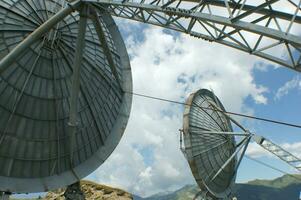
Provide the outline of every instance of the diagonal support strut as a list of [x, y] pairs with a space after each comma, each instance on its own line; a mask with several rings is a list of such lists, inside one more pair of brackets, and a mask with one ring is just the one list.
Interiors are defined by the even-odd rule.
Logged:
[[77, 119], [78, 111], [78, 103], [80, 84], [80, 73], [82, 65], [84, 49], [85, 47], [85, 38], [87, 23], [87, 16], [88, 8], [89, 7], [85, 6], [81, 9], [80, 14], [80, 16], [78, 28], [78, 35], [76, 43], [76, 49], [73, 66], [74, 64], [72, 79], [71, 93], [70, 104], [69, 123], [68, 123], [70, 130], [69, 134], [70, 134], [70, 159], [71, 169], [73, 165], [73, 157], [74, 151], [76, 130], [78, 125]]

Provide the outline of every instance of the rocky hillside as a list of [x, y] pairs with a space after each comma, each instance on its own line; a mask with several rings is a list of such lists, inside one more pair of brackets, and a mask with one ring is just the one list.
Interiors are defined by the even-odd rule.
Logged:
[[[131, 200], [133, 199], [132, 195], [120, 189], [113, 188], [103, 185], [98, 184], [88, 181], [81, 181], [80, 186], [81, 184], [81, 189], [84, 194], [86, 198], [86, 200]], [[60, 190], [49, 192], [44, 199], [45, 200], [65, 200], [64, 194], [65, 190], [64, 189], [60, 189]]]

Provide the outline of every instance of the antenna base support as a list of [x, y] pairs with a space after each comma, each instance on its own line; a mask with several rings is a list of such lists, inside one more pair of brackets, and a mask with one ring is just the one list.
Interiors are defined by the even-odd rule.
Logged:
[[0, 192], [0, 200], [9, 200], [9, 198], [11, 194], [10, 192]]
[[68, 186], [64, 194], [65, 199], [68, 200], [85, 200], [85, 196], [82, 190], [81, 189], [80, 182], [77, 182], [73, 184]]

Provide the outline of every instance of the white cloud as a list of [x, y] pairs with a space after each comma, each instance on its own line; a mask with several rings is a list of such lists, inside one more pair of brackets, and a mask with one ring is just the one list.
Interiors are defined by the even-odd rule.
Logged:
[[[184, 101], [189, 94], [201, 88], [212, 88], [228, 110], [239, 112], [245, 111], [252, 112], [251, 108], [247, 107], [243, 101], [250, 96], [257, 104], [267, 104], [267, 98], [263, 95], [268, 89], [255, 83], [252, 74], [257, 58], [219, 45], [206, 42], [185, 35], [175, 36], [165, 33], [162, 29], [151, 27], [142, 31], [144, 41], [138, 41], [130, 37], [126, 39], [129, 52], [132, 58], [131, 63], [133, 72], [134, 90], [136, 92], [169, 99]], [[182, 125], [182, 107], [168, 103], [134, 96], [131, 117], [123, 139], [112, 155], [94, 174], [100, 182], [123, 188], [135, 194], [145, 196], [159, 192], [173, 190], [194, 181], [187, 163], [179, 148], [179, 139], [178, 130]], [[142, 152], [151, 148], [149, 153]]]
[[301, 90], [301, 80], [299, 76], [295, 76], [293, 79], [287, 82], [281, 87], [277, 90], [275, 97], [275, 100], [279, 100], [280, 99], [284, 96], [286, 95], [291, 91], [295, 89], [297, 89]]

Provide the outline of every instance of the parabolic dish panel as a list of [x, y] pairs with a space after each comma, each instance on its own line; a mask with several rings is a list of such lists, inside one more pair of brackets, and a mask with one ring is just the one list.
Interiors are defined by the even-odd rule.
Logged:
[[[70, 129], [68, 125], [70, 104], [70, 95], [78, 29], [79, 13], [74, 12], [63, 20], [19, 57], [15, 61], [10, 67], [0, 74], [0, 187], [0, 191], [21, 192], [39, 192], [53, 189], [68, 185], [88, 175], [102, 164], [112, 152], [119, 142], [126, 127], [131, 108], [132, 95], [123, 91], [132, 92], [132, 80], [130, 64], [126, 49], [117, 27], [110, 15], [104, 13], [99, 17], [106, 36], [108, 45], [116, 66], [122, 89], [118, 85], [117, 80], [112, 72], [105, 54], [104, 47], [99, 40], [92, 22], [88, 18], [85, 40], [85, 47], [81, 72], [78, 112], [78, 123], [76, 128], [72, 165], [70, 161]], [[0, 0], [0, 60], [6, 55], [27, 36], [49, 18], [59, 11], [67, 2], [63, 0]]]
[[235, 167], [236, 161], [234, 158], [227, 166], [216, 178], [212, 180], [214, 176], [232, 154], [235, 150], [235, 141], [233, 136], [227, 135], [221, 135], [207, 132], [233, 132], [232, 127], [228, 118], [222, 113], [217, 111], [214, 106], [221, 110], [225, 110], [218, 98], [210, 91], [205, 89], [202, 89], [190, 95], [186, 103], [184, 114], [184, 136], [185, 154], [190, 166], [192, 172], [200, 188], [204, 191], [208, 191], [210, 196], [214, 198], [226, 198], [231, 193], [231, 189], [235, 181]]

